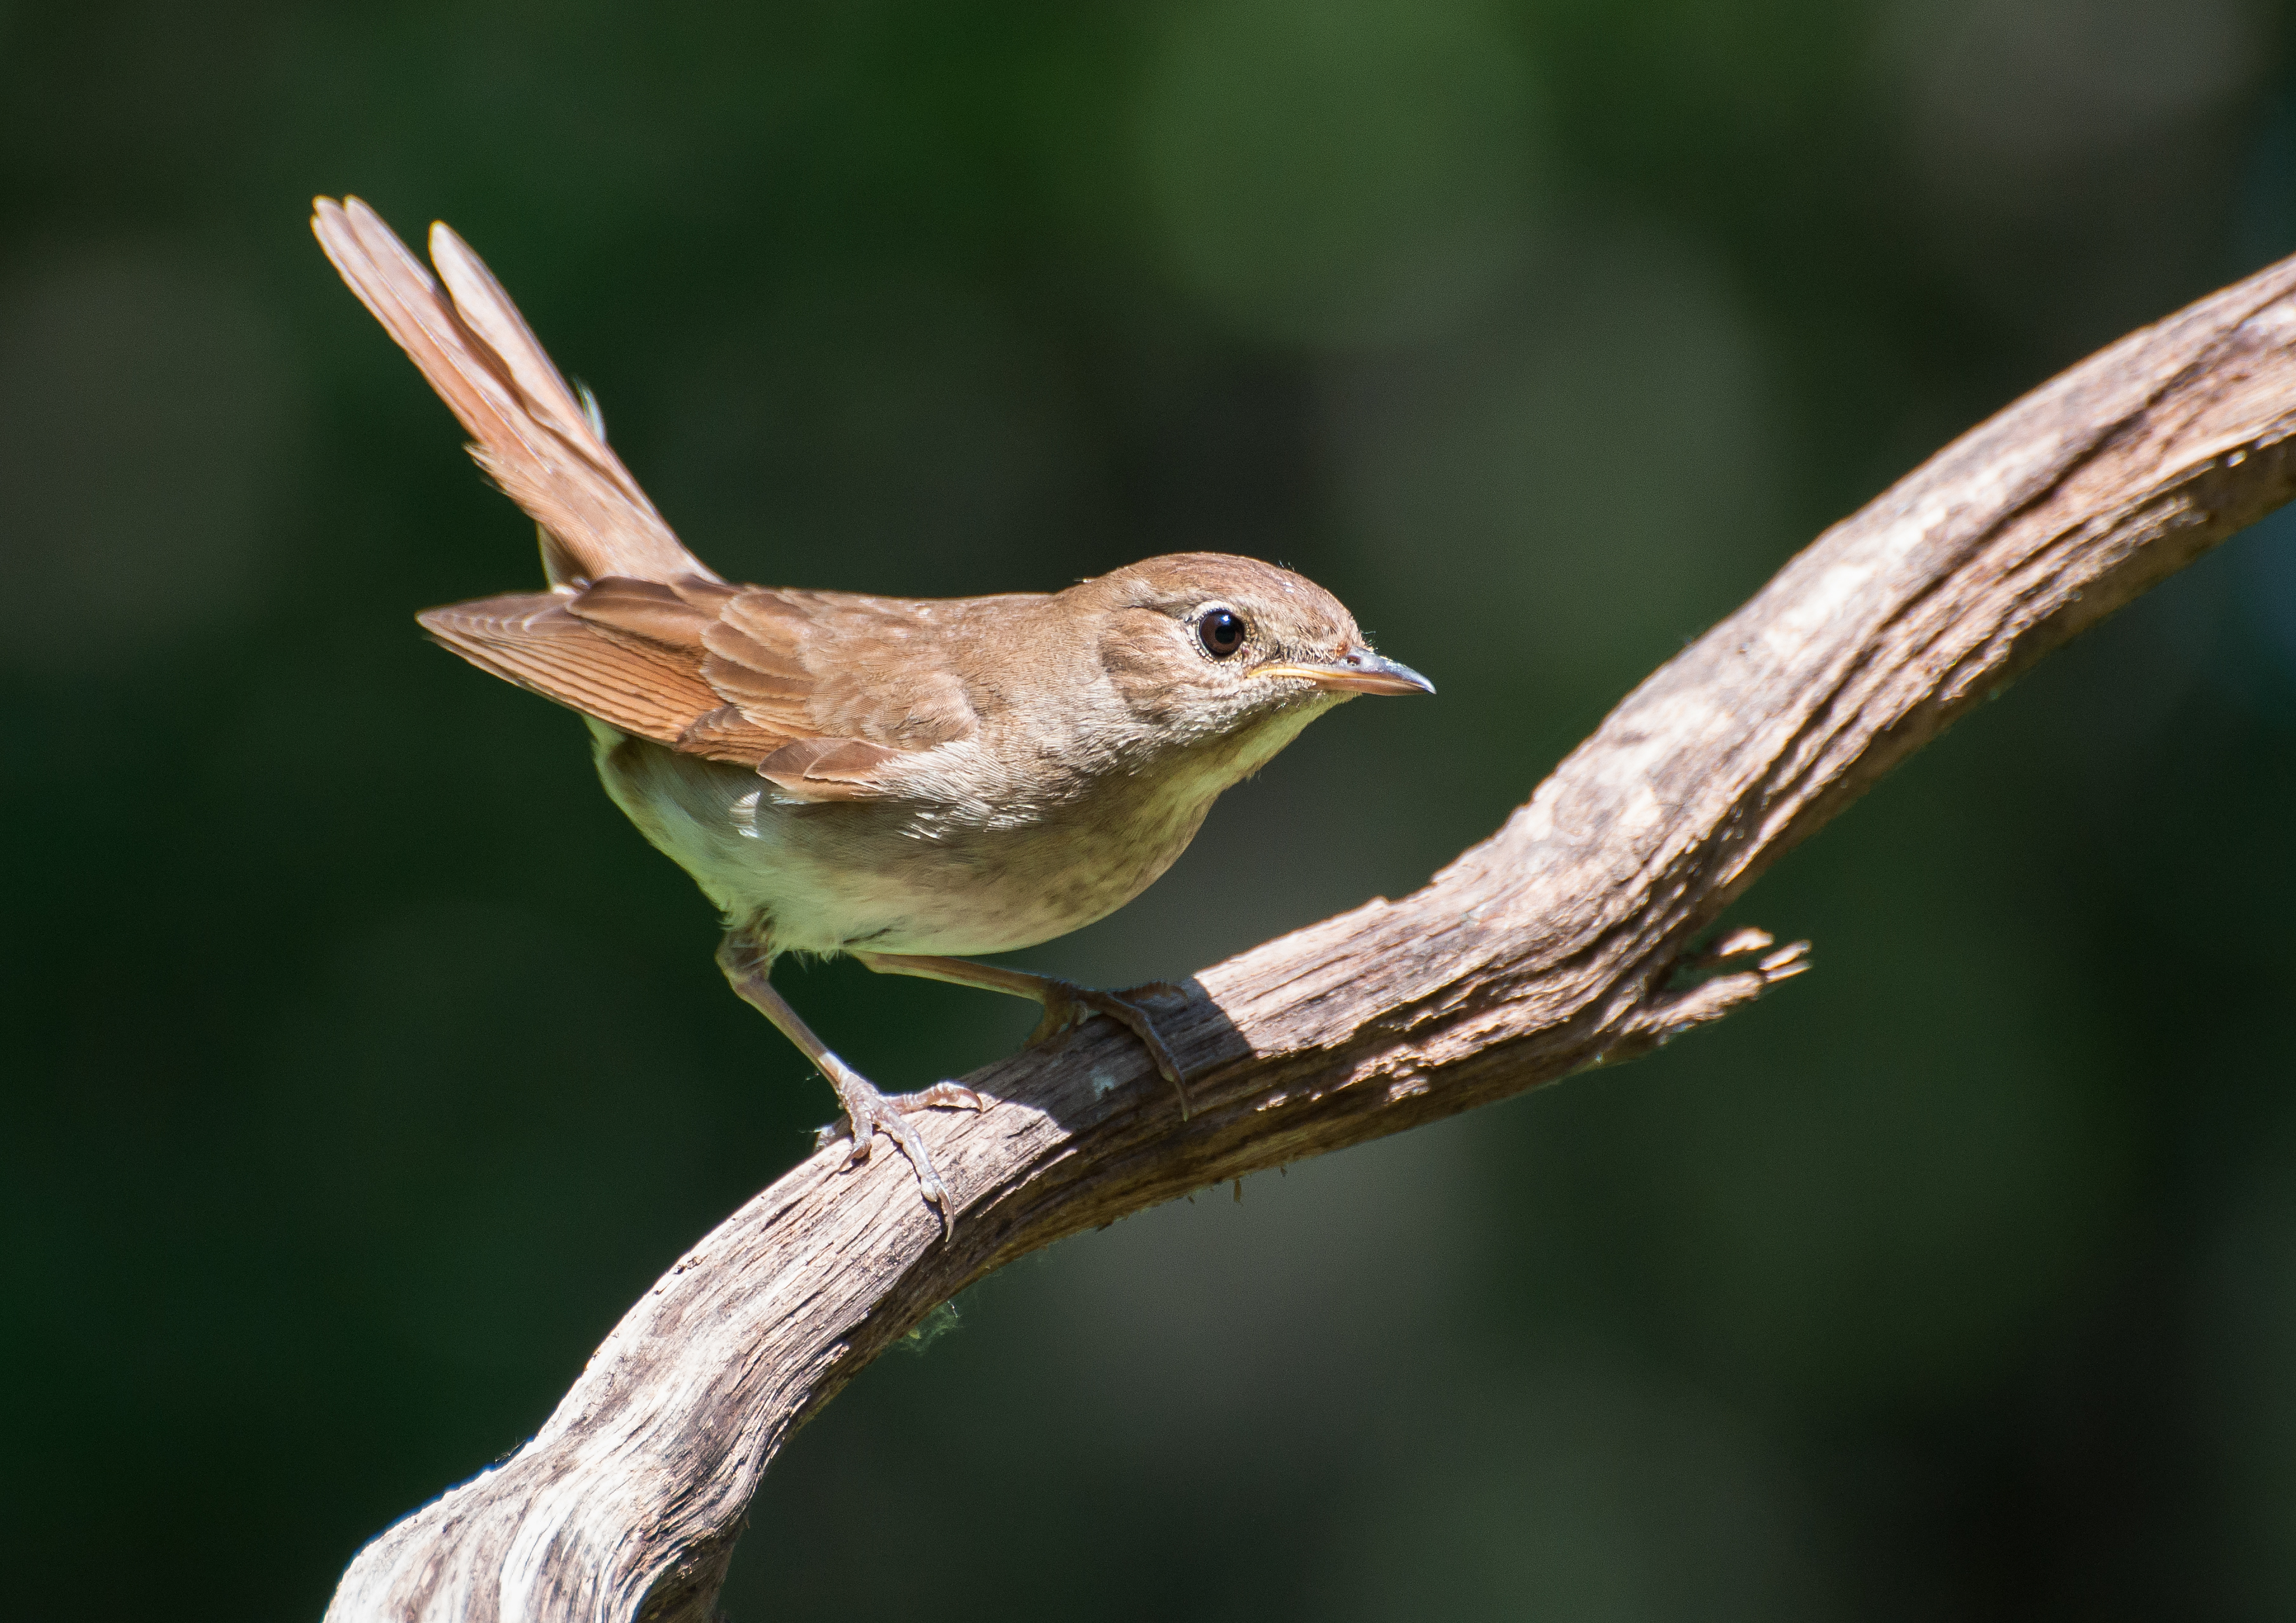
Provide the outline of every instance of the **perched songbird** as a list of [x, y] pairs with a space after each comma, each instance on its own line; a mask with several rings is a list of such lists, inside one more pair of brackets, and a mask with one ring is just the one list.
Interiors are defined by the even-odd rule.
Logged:
[[886, 1131], [911, 1160], [923, 1197], [948, 1221], [947, 1194], [906, 1112], [931, 1106], [980, 1106], [973, 1092], [947, 1081], [911, 1094], [885, 1095], [822, 1044], [768, 982], [781, 953], [849, 954], [873, 970], [988, 988], [1044, 1004], [1034, 1042], [1097, 1012], [1136, 1031], [1177, 1090], [1184, 1078], [1138, 1002], [1048, 977], [964, 960], [1037, 945], [1106, 916], [1156, 880], [1184, 850], [1218, 794], [1263, 765], [1319, 714], [1354, 694], [1432, 692], [1424, 677], [1371, 651], [1341, 603], [1297, 574], [1243, 557], [1193, 553], [1153, 558], [1058, 592], [928, 601], [728, 584], [684, 548], [607, 444], [594, 401], [572, 393], [485, 265], [442, 223], [430, 231], [435, 279], [365, 203], [320, 198], [312, 226], [334, 266], [474, 437], [473, 457], [538, 525], [547, 589], [437, 608], [418, 617], [431, 637], [477, 666], [584, 715], [605, 789], [650, 841], [685, 869], [724, 915], [720, 965], [734, 988], [803, 1051], [835, 1087], [858, 1162]]

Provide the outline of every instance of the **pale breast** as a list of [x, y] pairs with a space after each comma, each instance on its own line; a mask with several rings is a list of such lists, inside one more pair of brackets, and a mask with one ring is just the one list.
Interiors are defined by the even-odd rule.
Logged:
[[602, 742], [596, 758], [607, 791], [648, 840], [686, 870], [731, 923], [756, 926], [775, 950], [830, 954], [855, 947], [887, 952], [961, 955], [1017, 949], [1069, 932], [1116, 910], [1160, 876], [1187, 846], [1210, 802], [1065, 807], [1062, 816], [990, 824], [954, 807], [860, 802], [790, 804], [751, 773], [671, 751], [642, 740], [619, 736]]
[[1062, 935], [1113, 913], [1160, 877], [1185, 848], [1218, 794], [1282, 747], [1310, 717], [1305, 712], [1268, 731], [1145, 773], [1113, 774], [1040, 803], [1016, 793], [996, 804], [961, 798], [793, 804], [749, 771], [679, 753], [598, 726], [597, 766], [609, 792], [650, 841], [685, 869], [733, 924], [756, 928], [774, 950], [830, 954], [846, 950], [964, 955], [1016, 950]]

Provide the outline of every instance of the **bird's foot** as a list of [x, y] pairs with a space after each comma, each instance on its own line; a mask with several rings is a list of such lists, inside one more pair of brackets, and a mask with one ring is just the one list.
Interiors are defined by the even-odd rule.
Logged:
[[947, 1189], [916, 1128], [907, 1119], [911, 1112], [938, 1108], [986, 1109], [985, 1102], [974, 1090], [947, 1080], [913, 1093], [888, 1094], [840, 1061], [832, 1068], [824, 1067], [844, 1110], [843, 1120], [825, 1126], [816, 1131], [816, 1150], [825, 1148], [840, 1137], [849, 1135], [853, 1143], [843, 1167], [849, 1168], [870, 1160], [880, 1132], [891, 1138], [911, 1164], [922, 1195], [940, 1217], [945, 1236], [951, 1231], [953, 1219]]
[[1189, 1115], [1190, 1104], [1181, 1068], [1157, 1030], [1152, 1014], [1136, 1000], [1151, 997], [1185, 998], [1185, 990], [1168, 982], [1152, 982], [1118, 993], [1042, 976], [1043, 1017], [1028, 1039], [1029, 1045], [1038, 1045], [1097, 1014], [1111, 1019], [1132, 1031], [1146, 1048], [1159, 1072], [1175, 1087], [1184, 1120]]

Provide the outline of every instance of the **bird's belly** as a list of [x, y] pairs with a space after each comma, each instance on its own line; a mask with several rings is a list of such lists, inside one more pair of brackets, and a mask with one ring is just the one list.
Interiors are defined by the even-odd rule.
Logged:
[[610, 793], [654, 845], [685, 869], [734, 924], [755, 927], [775, 951], [831, 953], [849, 950], [963, 955], [1013, 950], [1047, 940], [1106, 916], [1142, 891], [1174, 862], [1200, 826], [1210, 799], [1113, 793], [1095, 803], [1062, 806], [1042, 818], [1007, 821], [992, 827], [914, 805], [853, 801], [784, 804], [753, 774], [619, 736], [601, 739], [597, 765]]
[[1021, 949], [1077, 930], [1117, 910], [1160, 876], [1192, 838], [1201, 816], [1179, 826], [1105, 828], [1045, 827], [931, 833], [888, 822], [874, 828], [824, 830], [819, 840], [812, 824], [832, 821], [820, 814], [859, 807], [801, 807], [781, 832], [780, 852], [750, 878], [775, 945], [809, 951], [859, 950], [964, 955]]

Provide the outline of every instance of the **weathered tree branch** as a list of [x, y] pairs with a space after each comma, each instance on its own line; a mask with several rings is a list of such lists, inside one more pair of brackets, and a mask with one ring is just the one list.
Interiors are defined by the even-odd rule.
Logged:
[[762, 1470], [791, 1431], [934, 1305], [1022, 1253], [1205, 1185], [1414, 1127], [1650, 1047], [1749, 1001], [1801, 962], [1747, 930], [1693, 963], [1690, 945], [1759, 873], [1981, 697], [2296, 492], [2296, 258], [2122, 340], [1976, 429], [1805, 550], [1750, 602], [1639, 686], [1497, 832], [1400, 902], [1377, 900], [1203, 971], [1159, 1018], [1191, 1076], [1195, 1113], [1185, 1122], [1135, 1041], [1101, 1022], [967, 1078], [995, 1103], [984, 1115], [934, 1114], [923, 1127], [959, 1209], [946, 1242], [898, 1154], [848, 1174], [835, 1147], [801, 1164], [701, 1240], [623, 1317], [538, 1435], [514, 1456], [392, 1527], [354, 1561], [328, 1612], [330, 1619], [706, 1619]]

